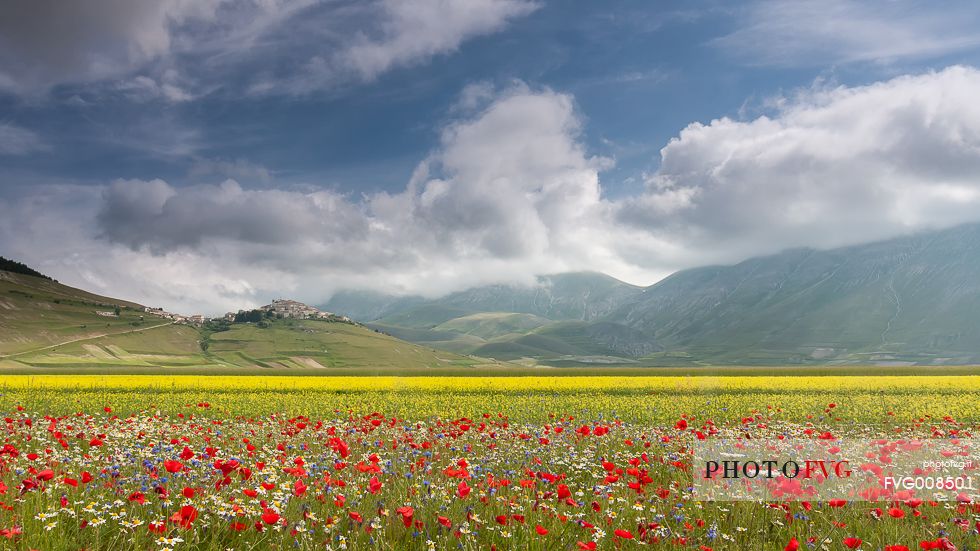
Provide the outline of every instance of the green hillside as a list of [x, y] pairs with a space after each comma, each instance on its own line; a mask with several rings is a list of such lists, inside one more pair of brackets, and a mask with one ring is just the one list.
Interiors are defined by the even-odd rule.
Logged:
[[76, 339], [131, 332], [162, 324], [167, 321], [148, 317], [144, 318], [143, 307], [131, 302], [100, 296], [60, 284], [47, 278], [0, 270], [0, 356], [28, 351]]
[[420, 297], [406, 297], [388, 296], [372, 292], [339, 292], [322, 308], [364, 322], [375, 322], [392, 325], [430, 328], [458, 317], [480, 313], [515, 313], [528, 314], [549, 320], [594, 320], [601, 319], [640, 293], [642, 288], [628, 284], [606, 275], [593, 272], [577, 272], [540, 276], [534, 285], [488, 285], [450, 294], [438, 299], [427, 300]]
[[323, 320], [269, 320], [262, 323], [208, 324], [203, 327], [176, 323], [143, 312], [143, 307], [134, 303], [91, 294], [39, 276], [0, 270], [0, 368], [41, 369], [182, 369], [286, 369], [313, 372], [335, 368], [380, 371], [440, 368], [466, 368], [490, 364], [485, 360], [410, 343], [357, 324]]
[[[642, 292], [640, 288], [593, 271], [541, 276], [534, 286], [490, 285], [451, 294], [439, 299], [427, 300], [417, 297], [397, 297], [368, 292], [340, 292], [323, 309], [350, 316], [390, 335], [436, 348], [504, 360], [551, 360], [575, 364], [580, 355], [584, 364], [592, 363], [595, 356], [636, 353], [640, 355], [656, 351], [660, 348], [646, 340], [650, 337], [631, 328], [614, 324], [598, 323], [601, 319]], [[565, 322], [582, 322], [579, 326]]]
[[734, 266], [704, 268], [680, 272], [645, 290], [641, 297], [617, 310], [610, 318], [635, 328], [651, 331], [658, 342], [670, 350], [684, 350], [700, 358], [722, 363], [760, 363], [813, 362], [952, 364], [980, 362], [980, 226], [971, 225], [865, 245], [824, 251], [795, 250], [768, 257], [751, 259]]
[[458, 317], [436, 326], [434, 330], [464, 334], [487, 340], [517, 336], [551, 323], [550, 320], [530, 314], [498, 312], [487, 312]]

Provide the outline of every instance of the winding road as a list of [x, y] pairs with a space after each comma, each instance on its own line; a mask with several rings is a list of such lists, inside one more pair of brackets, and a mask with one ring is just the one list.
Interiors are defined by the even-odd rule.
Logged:
[[55, 348], [69, 344], [102, 338], [109, 336], [117, 336], [145, 331], [174, 324], [175, 322], [171, 321], [162, 324], [115, 333], [108, 333], [84, 337], [70, 340], [47, 346], [11, 354], [0, 354], [0, 359], [7, 359], [34, 353]]

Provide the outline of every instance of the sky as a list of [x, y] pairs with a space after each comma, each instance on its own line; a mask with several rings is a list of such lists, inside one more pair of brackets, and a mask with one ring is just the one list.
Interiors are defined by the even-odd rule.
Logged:
[[728, 264], [794, 247], [827, 248], [862, 243], [980, 220], [980, 5], [974, 2], [712, 1], [464, 0], [12, 0], [0, 10], [0, 255], [20, 260], [66, 284], [184, 313], [220, 313], [287, 297], [322, 305], [336, 290], [355, 289], [433, 297], [487, 283], [533, 284], [537, 275], [589, 269], [646, 286], [677, 270], [711, 264]]

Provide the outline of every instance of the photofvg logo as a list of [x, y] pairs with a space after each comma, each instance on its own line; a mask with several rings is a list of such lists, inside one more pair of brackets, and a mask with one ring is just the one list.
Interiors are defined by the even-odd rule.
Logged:
[[767, 479], [780, 478], [794, 479], [800, 477], [807, 479], [818, 477], [826, 478], [833, 476], [844, 478], [850, 477], [852, 473], [849, 461], [845, 460], [833, 460], [829, 461], [821, 459], [814, 460], [810, 459], [799, 461], [791, 459], [783, 461], [770, 459], [766, 460], [744, 459], [724, 459], [722, 460], [708, 461], [704, 471], [704, 477], [709, 478], [719, 476], [724, 479], [737, 479], [741, 478], [752, 479], [763, 478]]
[[713, 501], [757, 501], [761, 500], [802, 501], [829, 500], [867, 501], [922, 500], [949, 501], [978, 501], [980, 481], [980, 441], [969, 439], [896, 440], [888, 439], [787, 439], [765, 440], [724, 439], [699, 441], [694, 448], [694, 499]]

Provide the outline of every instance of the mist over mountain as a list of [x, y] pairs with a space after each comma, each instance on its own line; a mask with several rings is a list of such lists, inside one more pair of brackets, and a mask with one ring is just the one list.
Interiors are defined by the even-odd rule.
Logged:
[[947, 230], [925, 233], [869, 244], [828, 250], [796, 249], [727, 266], [713, 266], [681, 271], [644, 289], [595, 273], [558, 274], [540, 278], [537, 287], [497, 285], [476, 288], [432, 300], [359, 293], [339, 293], [324, 308], [345, 314], [407, 340], [507, 360], [524, 359], [559, 365], [601, 363], [675, 364], [680, 363], [786, 363], [957, 364], [980, 362], [980, 225], [966, 225]]

